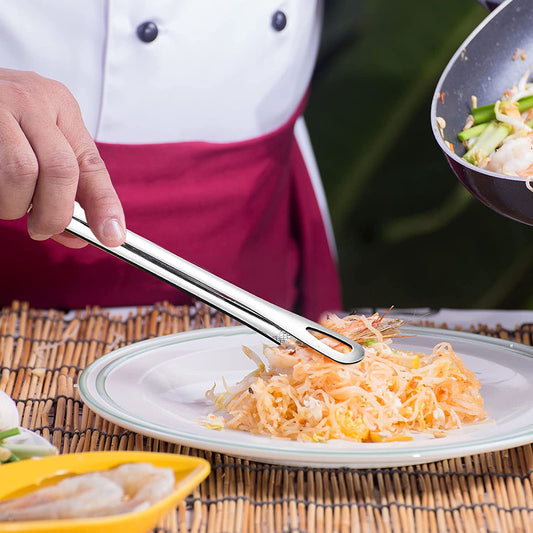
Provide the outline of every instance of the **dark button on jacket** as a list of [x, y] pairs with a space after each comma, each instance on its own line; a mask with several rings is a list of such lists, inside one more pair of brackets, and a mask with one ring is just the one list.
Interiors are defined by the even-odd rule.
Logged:
[[141, 24], [137, 27], [137, 35], [141, 41], [147, 43], [151, 42], [155, 40], [158, 34], [158, 28], [156, 24], [152, 21], [148, 21]]

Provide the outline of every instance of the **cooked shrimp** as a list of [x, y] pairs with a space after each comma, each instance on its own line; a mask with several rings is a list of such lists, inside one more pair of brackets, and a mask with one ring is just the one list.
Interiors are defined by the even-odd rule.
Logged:
[[64, 518], [85, 517], [99, 515], [106, 511], [108, 515], [113, 513], [113, 508], [121, 504], [125, 492], [120, 486], [98, 473], [91, 473], [64, 479], [55, 485], [37, 490], [22, 497], [0, 502], [0, 521], [45, 520]]
[[140, 503], [144, 502], [155, 503], [171, 493], [174, 486], [175, 479], [173, 470], [169, 468], [156, 468], [152, 465], [148, 463], [131, 463], [122, 465], [111, 470], [102, 472], [103, 476], [122, 487], [126, 498], [134, 502]]
[[485, 168], [491, 171], [507, 175], [516, 175], [524, 177], [521, 173], [533, 164], [533, 140], [530, 135], [520, 136], [521, 137], [510, 138], [504, 142], [500, 148], [493, 154]]
[[94, 472], [68, 477], [54, 485], [39, 489], [24, 496], [0, 502], [0, 521], [43, 520], [92, 517], [120, 514], [146, 508], [162, 499], [172, 492], [175, 480], [173, 470], [168, 468], [158, 468], [146, 463], [128, 463], [107, 471]]

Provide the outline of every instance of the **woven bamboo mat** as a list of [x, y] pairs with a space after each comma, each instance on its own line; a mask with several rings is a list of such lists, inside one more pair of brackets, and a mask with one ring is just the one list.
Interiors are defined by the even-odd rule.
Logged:
[[[231, 325], [230, 319], [201, 305], [177, 308], [167, 304], [140, 309], [126, 318], [112, 316], [97, 308], [88, 309], [67, 320], [63, 312], [30, 309], [27, 305], [15, 302], [0, 312], [0, 387], [17, 400], [23, 425], [50, 440], [63, 453], [98, 450], [133, 449], [184, 453], [204, 457], [212, 464], [212, 474], [172, 513], [155, 529], [153, 533], [201, 532], [212, 533], [239, 532], [308, 532], [312, 533], [357, 532], [533, 532], [533, 451], [530, 445], [503, 451], [409, 467], [371, 470], [339, 469], [328, 470], [272, 466], [178, 446], [138, 435], [106, 421], [92, 412], [81, 402], [76, 385], [81, 371], [92, 361], [113, 349], [147, 338], [198, 328]], [[511, 332], [500, 328], [492, 330], [480, 325], [471, 330], [532, 345], [533, 325], [524, 325]]]

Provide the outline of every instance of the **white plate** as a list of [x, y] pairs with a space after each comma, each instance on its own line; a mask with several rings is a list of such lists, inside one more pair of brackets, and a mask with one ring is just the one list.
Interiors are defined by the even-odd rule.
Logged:
[[451, 431], [443, 438], [416, 434], [413, 441], [385, 443], [356, 443], [344, 441], [314, 442], [304, 443], [255, 435], [233, 430], [210, 430], [200, 423], [201, 418], [211, 412], [213, 407], [205, 398], [205, 392], [217, 382], [217, 390], [222, 390], [222, 376], [230, 383], [236, 382], [256, 367], [240, 350], [244, 344], [260, 353], [265, 339], [243, 326], [192, 331], [143, 341], [108, 354], [91, 364], [81, 375], [79, 389], [82, 397], [89, 407], [105, 418], [121, 426], [151, 437], [202, 449], [215, 451], [253, 460], [270, 463], [319, 467], [383, 467], [415, 464], [514, 447], [533, 441], [533, 406], [530, 389], [533, 378], [533, 349], [524, 345], [468, 333], [427, 328], [403, 327], [402, 332], [417, 336], [395, 339], [394, 346], [404, 349], [430, 353], [433, 345], [448, 340], [470, 369], [474, 371], [482, 383], [482, 392], [490, 421]]

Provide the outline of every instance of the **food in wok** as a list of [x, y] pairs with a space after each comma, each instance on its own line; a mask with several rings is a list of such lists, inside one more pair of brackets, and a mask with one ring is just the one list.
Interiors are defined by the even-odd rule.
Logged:
[[457, 136], [467, 150], [463, 158], [470, 163], [481, 168], [501, 174], [521, 177], [525, 179], [526, 186], [533, 192], [533, 84], [529, 82], [530, 74], [529, 69], [518, 83], [505, 91], [498, 101], [481, 106], [477, 106], [476, 96], [472, 96], [472, 110], [466, 121], [464, 129]]

